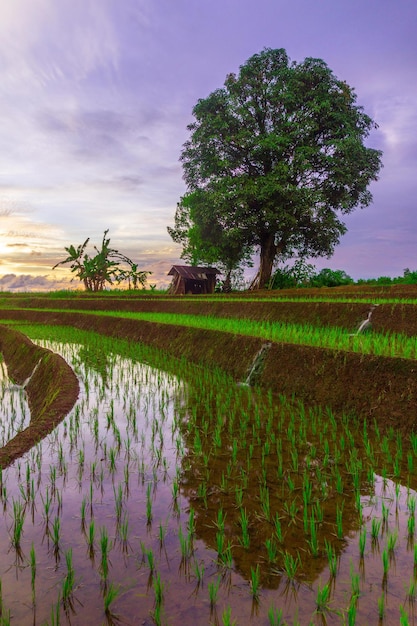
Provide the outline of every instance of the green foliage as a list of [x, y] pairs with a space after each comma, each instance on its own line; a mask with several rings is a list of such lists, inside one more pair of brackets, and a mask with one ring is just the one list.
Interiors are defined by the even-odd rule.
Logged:
[[260, 266], [253, 287], [263, 287], [269, 283], [275, 258], [293, 256], [294, 252], [306, 256], [329, 256], [346, 229], [338, 214], [349, 214], [354, 208], [368, 206], [372, 198], [367, 185], [376, 178], [381, 166], [381, 152], [364, 146], [364, 141], [375, 124], [356, 103], [356, 96], [352, 88], [337, 78], [322, 59], [306, 58], [302, 63], [291, 62], [284, 49], [266, 49], [252, 57], [241, 67], [238, 75], [228, 74], [223, 88], [213, 91], [207, 98], [199, 100], [193, 109], [194, 121], [189, 125], [190, 139], [185, 143], [181, 154], [187, 191], [178, 204], [174, 228], [168, 229], [173, 239], [182, 244], [184, 255], [201, 254], [204, 259], [209, 253], [222, 262], [232, 262], [228, 250], [233, 249], [233, 261], [240, 264], [250, 252], [260, 249]]
[[[75, 274], [78, 279], [82, 281], [86, 290], [94, 292], [102, 291], [107, 283], [111, 284], [115, 282], [119, 283], [127, 280], [129, 288], [137, 289], [139, 285], [143, 287], [146, 283], [147, 277], [151, 272], [138, 270], [138, 266], [130, 259], [117, 250], [110, 247], [110, 238], [107, 238], [108, 229], [104, 233], [100, 250], [95, 245], [96, 256], [90, 257], [85, 251], [90, 238], [87, 238], [84, 243], [75, 248], [72, 244], [64, 249], [69, 253], [66, 259], [58, 263], [52, 268], [69, 263], [71, 268], [71, 272]], [[119, 263], [124, 263], [127, 267], [121, 267]]]
[[284, 289], [296, 287], [332, 287], [346, 285], [354, 283], [353, 279], [342, 270], [333, 270], [325, 268], [316, 273], [314, 265], [308, 264], [302, 259], [297, 259], [292, 266], [287, 265], [276, 269], [271, 279], [270, 288], [275, 289]]

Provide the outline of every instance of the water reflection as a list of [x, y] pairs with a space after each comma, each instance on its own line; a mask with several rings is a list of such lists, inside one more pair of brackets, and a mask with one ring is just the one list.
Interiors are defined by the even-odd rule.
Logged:
[[[415, 448], [392, 433], [384, 433], [349, 416], [337, 417], [319, 408], [307, 410], [289, 400], [234, 386], [217, 375], [192, 368], [184, 379], [112, 353], [101, 354], [97, 347], [50, 343], [45, 346], [59, 353], [75, 368], [83, 383], [79, 401], [61, 425], [19, 461], [0, 474], [0, 556], [3, 607], [12, 611], [16, 624], [52, 623], [52, 615], [59, 615], [62, 623], [78, 624], [107, 622], [181, 624], [226, 624], [227, 615], [238, 624], [269, 624], [274, 623], [328, 624], [355, 623], [382, 623], [398, 623], [401, 604], [414, 624], [414, 592], [411, 584], [417, 572], [413, 522], [415, 515]], [[34, 546], [36, 565], [35, 593], [32, 586], [31, 550]], [[120, 590], [105, 610], [111, 584]]]

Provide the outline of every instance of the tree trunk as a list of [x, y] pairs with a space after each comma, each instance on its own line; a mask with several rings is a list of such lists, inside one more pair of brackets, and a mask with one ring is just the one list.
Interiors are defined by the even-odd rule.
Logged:
[[271, 278], [273, 266], [278, 249], [275, 243], [275, 235], [272, 233], [268, 233], [261, 239], [260, 252], [260, 263], [258, 271], [250, 286], [251, 291], [252, 290], [267, 288]]

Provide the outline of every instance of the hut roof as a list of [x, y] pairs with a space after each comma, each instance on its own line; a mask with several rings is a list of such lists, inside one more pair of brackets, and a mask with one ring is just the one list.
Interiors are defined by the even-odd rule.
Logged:
[[206, 279], [210, 275], [215, 275], [221, 272], [215, 268], [209, 267], [188, 266], [178, 265], [174, 265], [168, 273], [168, 275], [174, 276], [172, 275], [179, 274], [183, 278], [193, 280], [202, 280]]

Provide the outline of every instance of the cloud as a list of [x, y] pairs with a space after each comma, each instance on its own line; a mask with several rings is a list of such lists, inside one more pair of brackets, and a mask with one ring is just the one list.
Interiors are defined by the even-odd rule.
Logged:
[[48, 291], [66, 289], [74, 289], [74, 285], [67, 280], [54, 281], [49, 279], [48, 276], [35, 276], [27, 274], [18, 275], [14, 274], [7, 274], [0, 277], [0, 291], [18, 292]]

